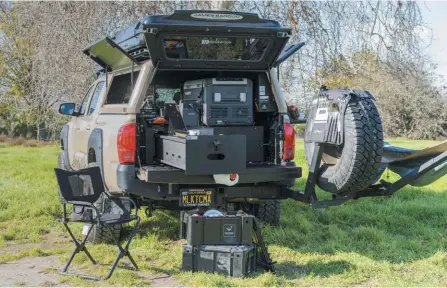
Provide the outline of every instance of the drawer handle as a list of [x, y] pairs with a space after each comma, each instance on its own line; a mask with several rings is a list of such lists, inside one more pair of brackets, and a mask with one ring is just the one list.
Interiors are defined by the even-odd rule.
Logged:
[[213, 154], [208, 154], [207, 158], [209, 159], [207, 160], [224, 160], [225, 156], [224, 154], [218, 153], [211, 153]]

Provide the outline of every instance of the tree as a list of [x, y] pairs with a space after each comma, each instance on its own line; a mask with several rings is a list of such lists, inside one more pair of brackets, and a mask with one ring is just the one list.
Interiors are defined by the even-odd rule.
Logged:
[[[428, 59], [423, 52], [418, 30], [423, 24], [418, 3], [409, 1], [334, 1], [330, 2], [310, 1], [163, 1], [141, 2], [53, 2], [1, 3], [0, 8], [1, 35], [0, 40], [0, 73], [7, 76], [1, 84], [1, 101], [14, 104], [15, 114], [27, 123], [36, 127], [36, 135], [41, 126], [59, 128], [52, 123], [62, 123], [64, 118], [55, 115], [50, 108], [59, 101], [78, 102], [95, 76], [94, 64], [80, 52], [91, 43], [107, 35], [111, 35], [136, 22], [144, 16], [154, 14], [169, 14], [178, 9], [221, 9], [257, 13], [263, 18], [276, 20], [294, 31], [289, 43], [306, 42], [306, 46], [280, 68], [281, 83], [290, 103], [298, 104], [304, 110], [316, 92], [315, 82], [322, 84], [326, 76], [320, 74], [318, 69], [326, 70], [328, 66], [337, 67], [334, 59], [346, 59], [358, 51], [372, 51], [382, 67], [387, 67], [394, 77], [400, 77], [402, 71], [409, 72], [408, 77], [421, 77], [423, 64]], [[15, 74], [13, 83], [7, 78]]]
[[[435, 74], [424, 72], [415, 73], [398, 70], [399, 64], [389, 66], [385, 63], [379, 61], [376, 54], [371, 51], [359, 51], [347, 58], [334, 58], [325, 67], [318, 69], [314, 79], [313, 85], [316, 90], [319, 85], [319, 79], [323, 79], [324, 85], [329, 88], [346, 87], [353, 87], [367, 90], [375, 96], [382, 118], [384, 131], [388, 137], [401, 136], [420, 139], [435, 139], [439, 137], [447, 137], [447, 100], [443, 98], [440, 90], [434, 86]], [[433, 71], [430, 67], [424, 71]]]

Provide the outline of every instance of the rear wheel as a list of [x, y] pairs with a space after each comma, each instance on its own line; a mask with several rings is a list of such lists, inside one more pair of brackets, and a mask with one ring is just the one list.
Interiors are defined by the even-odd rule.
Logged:
[[66, 152], [62, 151], [59, 153], [58, 160], [58, 168], [70, 171], [72, 170], [70, 166], [65, 160], [65, 153]]
[[[92, 243], [114, 243], [114, 237], [119, 240], [121, 235], [122, 228], [122, 224], [112, 225], [113, 234], [113, 238], [110, 232], [110, 228], [108, 227], [102, 226], [98, 224], [94, 224], [92, 229], [87, 240]], [[105, 213], [119, 214], [121, 212], [117, 208], [114, 202], [108, 199], [103, 194], [94, 204], [100, 212]], [[89, 163], [87, 167], [96, 167], [98, 163]]]
[[256, 218], [262, 222], [273, 226], [277, 226], [280, 224], [281, 204], [280, 200], [270, 200], [260, 203], [232, 203], [232, 209], [237, 210], [241, 210], [256, 217]]
[[269, 200], [264, 203], [256, 204], [254, 204], [254, 216], [264, 223], [274, 226], [278, 226], [280, 224], [281, 204], [280, 200]]
[[[102, 226], [98, 224], [94, 224], [92, 229], [87, 240], [92, 243], [114, 243], [114, 237], [119, 240], [121, 236], [122, 226], [121, 224], [114, 225], [112, 226], [113, 234], [113, 238], [110, 232], [110, 228], [108, 227]], [[94, 205], [101, 211], [108, 213], [114, 213], [114, 212], [118, 213], [118, 211], [114, 211], [114, 203], [106, 198], [104, 199], [102, 195]]]

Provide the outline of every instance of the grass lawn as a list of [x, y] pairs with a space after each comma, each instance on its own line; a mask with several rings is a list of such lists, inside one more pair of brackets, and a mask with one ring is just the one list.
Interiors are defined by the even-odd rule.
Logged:
[[[143, 273], [170, 273], [184, 285], [193, 286], [340, 286], [344, 285], [381, 286], [447, 286], [447, 178], [445, 177], [431, 185], [423, 188], [406, 187], [390, 198], [363, 199], [322, 210], [312, 210], [307, 205], [288, 200], [282, 203], [283, 214], [280, 227], [264, 227], [263, 232], [273, 258], [277, 263], [277, 275], [260, 272], [248, 278], [238, 279], [202, 273], [184, 273], [180, 271], [182, 242], [175, 240], [178, 229], [177, 219], [166, 212], [157, 211], [151, 219], [144, 218], [139, 232], [132, 244], [131, 251]], [[57, 147], [48, 146], [36, 148], [12, 147], [0, 148], [0, 250], [20, 244], [27, 248], [17, 252], [0, 253], [0, 263], [28, 256], [61, 255], [61, 262], [66, 260], [73, 246], [68, 244], [68, 239], [59, 219], [62, 213], [53, 172], [59, 151]], [[140, 277], [133, 271], [117, 269], [113, 277], [105, 282], [92, 282], [70, 277], [61, 277], [60, 280], [75, 285], [117, 285], [121, 286], [140, 285], [150, 285], [149, 280]], [[116, 255], [115, 246], [95, 245], [90, 251], [96, 259], [103, 263], [111, 263]], [[408, 147], [421, 148], [431, 145], [432, 141], [411, 141], [397, 139], [391, 143]], [[296, 164], [303, 166], [303, 175], [307, 174], [302, 141], [297, 141]], [[75, 264], [81, 268], [90, 265], [86, 257], [80, 253]], [[42, 248], [37, 248], [27, 243], [48, 243]], [[107, 266], [102, 266], [91, 272], [105, 273]], [[305, 180], [297, 180], [297, 188], [303, 189]]]

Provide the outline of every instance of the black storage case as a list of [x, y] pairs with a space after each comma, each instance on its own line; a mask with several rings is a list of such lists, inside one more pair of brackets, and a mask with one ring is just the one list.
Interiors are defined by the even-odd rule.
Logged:
[[199, 271], [223, 274], [229, 276], [240, 277], [245, 276], [256, 271], [256, 249], [250, 245], [202, 245], [196, 246], [185, 244], [183, 247], [183, 255], [182, 270], [197, 272]]
[[193, 245], [252, 245], [254, 216], [250, 215], [234, 215], [214, 217], [197, 216], [193, 216], [187, 212], [182, 212], [182, 219], [180, 235], [186, 239], [188, 244]]

